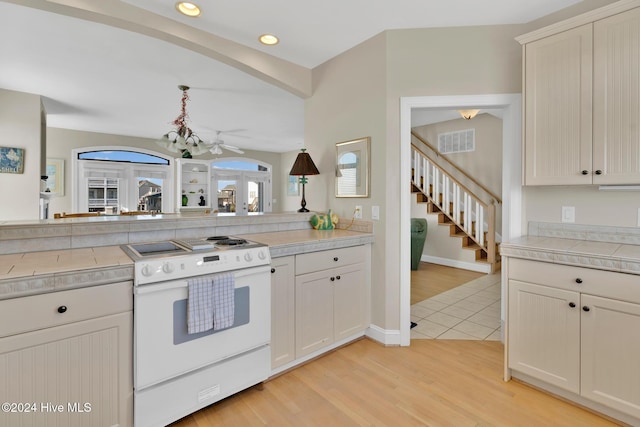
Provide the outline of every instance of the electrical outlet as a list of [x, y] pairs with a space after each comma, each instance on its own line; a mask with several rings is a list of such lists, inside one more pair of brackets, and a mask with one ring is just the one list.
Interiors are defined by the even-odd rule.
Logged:
[[571, 206], [563, 206], [562, 209], [562, 215], [561, 222], [566, 223], [574, 223], [575, 221], [575, 207]]
[[355, 207], [354, 218], [358, 219], [362, 219], [362, 206], [360, 205], [356, 205]]

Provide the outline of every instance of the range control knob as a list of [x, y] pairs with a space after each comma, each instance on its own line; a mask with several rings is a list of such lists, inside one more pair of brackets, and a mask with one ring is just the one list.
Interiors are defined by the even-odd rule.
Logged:
[[148, 265], [144, 265], [141, 269], [141, 271], [142, 275], [148, 277], [152, 275], [153, 275], [153, 271], [151, 267]]
[[258, 252], [258, 258], [261, 260], [265, 260], [266, 258], [266, 253], [262, 250]]
[[244, 255], [244, 257], [245, 261], [250, 262], [254, 259], [253, 258], [251, 254], [252, 253], [246, 252]]
[[175, 270], [175, 266], [171, 263], [169, 262], [165, 262], [162, 267], [162, 271], [167, 274], [171, 273]]

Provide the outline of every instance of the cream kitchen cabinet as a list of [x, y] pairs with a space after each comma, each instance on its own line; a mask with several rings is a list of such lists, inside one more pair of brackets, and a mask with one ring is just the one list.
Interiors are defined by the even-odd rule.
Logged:
[[[640, 87], [638, 76], [640, 72], [640, 8], [621, 10], [621, 6], [615, 3], [598, 10], [517, 38], [523, 45], [524, 73], [524, 185], [619, 184], [640, 183]], [[626, 2], [628, 8], [634, 5]]]
[[272, 309], [271, 338], [272, 370], [292, 361], [295, 359], [295, 256], [287, 256], [272, 259], [271, 266], [271, 303]]
[[0, 425], [97, 426], [132, 426], [133, 369], [132, 362], [132, 282], [119, 283], [12, 299], [0, 301], [0, 310], [8, 321], [2, 323], [0, 332], [0, 401], [16, 405], [0, 413]]
[[513, 280], [509, 280], [509, 367], [575, 393], [579, 393], [580, 379], [580, 366], [578, 362], [580, 355], [580, 293]]
[[296, 351], [296, 359], [307, 355], [346, 338], [362, 332], [366, 329], [368, 296], [365, 273], [365, 246], [358, 246], [304, 254], [296, 256], [295, 306], [296, 331], [295, 335]]
[[638, 276], [583, 268], [509, 258], [507, 265], [508, 271], [508, 367], [517, 378], [520, 373], [555, 387], [552, 392], [562, 389], [572, 393], [564, 396], [588, 405], [590, 400], [640, 420], [640, 371], [637, 364], [640, 359], [640, 296], [638, 292]]
[[177, 211], [185, 211], [203, 209], [210, 209], [212, 205], [211, 198], [211, 183], [210, 160], [202, 160], [177, 158], [176, 163], [177, 190], [176, 207]]

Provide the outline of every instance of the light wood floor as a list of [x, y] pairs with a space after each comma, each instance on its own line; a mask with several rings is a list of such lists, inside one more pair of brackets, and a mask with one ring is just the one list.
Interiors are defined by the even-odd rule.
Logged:
[[420, 262], [418, 270], [411, 272], [411, 305], [432, 297], [453, 288], [485, 275], [485, 273], [481, 273], [428, 263]]
[[481, 426], [537, 427], [542, 426], [614, 426], [612, 422], [515, 381], [506, 382], [502, 380], [503, 347], [499, 342], [463, 341], [413, 340], [410, 347], [386, 347], [368, 339], [362, 339], [284, 374], [264, 384], [263, 390], [249, 389], [208, 407], [173, 424], [174, 427], [244, 426], [320, 426], [325, 427], [368, 426], [450, 426], [454, 427]]

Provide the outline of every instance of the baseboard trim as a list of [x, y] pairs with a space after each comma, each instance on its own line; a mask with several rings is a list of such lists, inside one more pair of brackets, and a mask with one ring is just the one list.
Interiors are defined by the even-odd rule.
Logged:
[[370, 325], [370, 327], [366, 329], [365, 334], [368, 337], [376, 341], [381, 343], [386, 346], [397, 346], [401, 345], [400, 330], [386, 330], [379, 327], [375, 325]]
[[425, 262], [452, 267], [489, 274], [491, 271], [491, 267], [489, 264], [485, 264], [469, 262], [438, 257], [425, 255], [423, 254], [420, 261]]

